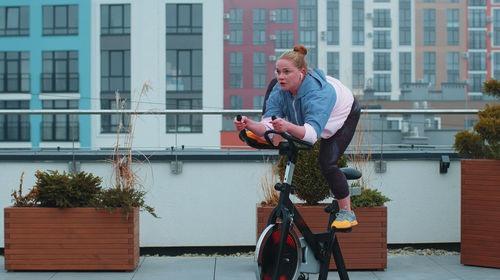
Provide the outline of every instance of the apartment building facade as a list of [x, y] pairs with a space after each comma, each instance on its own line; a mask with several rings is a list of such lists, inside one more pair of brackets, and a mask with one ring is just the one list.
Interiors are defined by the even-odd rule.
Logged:
[[[90, 109], [90, 29], [88, 23], [90, 16], [90, 1], [13, 1], [8, 0], [0, 2], [0, 109]], [[90, 146], [90, 116], [54, 115], [2, 115], [0, 119], [0, 148], [32, 148], [69, 147], [72, 143], [78, 146]]]
[[[0, 109], [133, 109], [145, 110], [222, 108], [223, 59], [222, 36], [223, 8], [222, 1], [204, 0], [196, 1], [134, 0], [130, 1], [102, 0], [45, 0], [39, 1], [19, 0], [8, 0], [0, 2]], [[58, 148], [105, 149], [115, 146], [118, 130], [125, 134], [132, 116], [117, 113], [116, 115], [30, 115], [10, 115], [0, 116], [0, 148], [24, 148], [35, 149]], [[221, 116], [184, 115], [146, 115], [138, 117], [135, 122], [134, 146], [140, 149], [171, 149], [177, 146], [200, 146], [200, 140], [205, 141], [207, 147], [218, 147], [220, 136]], [[143, 95], [145, 86], [149, 89]]]
[[[290, 22], [288, 28], [293, 39], [283, 44], [279, 41], [268, 40], [268, 44], [275, 48], [266, 48], [266, 57], [276, 58], [285, 50], [289, 50], [297, 43], [302, 44], [313, 51], [306, 57], [311, 66], [317, 67], [346, 84], [361, 101], [367, 106], [415, 109], [415, 102], [420, 102], [419, 108], [450, 108], [443, 103], [450, 101], [458, 108], [482, 108], [491, 98], [482, 93], [482, 82], [493, 77], [499, 77], [500, 54], [495, 39], [500, 33], [495, 29], [500, 18], [500, 1], [472, 0], [467, 1], [451, 0], [352, 0], [348, 1], [330, 0], [298, 0], [287, 2], [286, 7], [293, 10], [288, 13], [296, 16]], [[274, 14], [282, 7], [274, 1], [267, 3], [235, 1], [225, 0], [225, 53], [240, 52], [242, 57], [251, 56], [256, 44], [251, 39], [256, 29], [266, 26], [263, 30], [269, 38], [274, 33]], [[224, 108], [259, 108], [257, 100], [265, 93], [265, 88], [257, 88], [251, 82], [241, 84], [237, 91], [228, 84], [226, 75]], [[247, 15], [240, 24], [244, 26], [242, 38], [248, 38], [236, 46], [232, 42], [231, 28], [233, 20], [230, 10], [237, 10]], [[229, 117], [223, 124], [221, 146], [237, 145], [237, 141], [231, 140], [237, 138], [232, 130]], [[256, 69], [256, 63], [247, 58], [238, 67], [251, 74], [243, 76], [250, 80]], [[225, 56], [225, 73], [230, 76], [234, 71], [232, 61]], [[267, 61], [267, 69], [271, 68], [265, 75], [270, 82], [274, 75], [274, 62]], [[386, 120], [401, 130], [404, 116]], [[268, 20], [258, 27], [255, 23], [257, 9]], [[440, 118], [428, 117], [434, 130], [441, 127]], [[408, 90], [424, 87], [427, 95], [418, 96], [419, 90]], [[435, 100], [425, 100], [429, 93]], [[467, 118], [460, 123], [471, 123]], [[243, 99], [243, 102], [230, 102]]]

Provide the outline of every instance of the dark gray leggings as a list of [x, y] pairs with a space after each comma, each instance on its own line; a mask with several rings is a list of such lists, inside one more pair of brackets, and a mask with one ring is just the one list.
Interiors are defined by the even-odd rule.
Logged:
[[334, 135], [327, 139], [321, 139], [319, 153], [319, 166], [332, 192], [336, 199], [341, 199], [346, 198], [349, 194], [349, 190], [347, 180], [345, 176], [338, 166], [337, 162], [344, 152], [353, 138], [360, 115], [361, 109], [359, 103], [355, 98], [349, 115], [343, 125]]

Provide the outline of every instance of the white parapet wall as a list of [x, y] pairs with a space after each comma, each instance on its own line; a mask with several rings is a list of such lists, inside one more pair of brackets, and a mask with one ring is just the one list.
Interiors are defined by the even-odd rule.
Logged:
[[[246, 161], [240, 159], [228, 161], [221, 160], [213, 161], [197, 160], [183, 161], [182, 171], [179, 175], [171, 173], [171, 161], [154, 160], [137, 167], [147, 193], [146, 202], [155, 208], [160, 218], [155, 218], [144, 211], [141, 215], [141, 247], [213, 246], [251, 246], [256, 244], [256, 204], [262, 200], [262, 192], [259, 184], [269, 164], [255, 159]], [[374, 173], [373, 164], [369, 164], [364, 172], [372, 187], [379, 190], [392, 200], [387, 204], [388, 210], [388, 243], [450, 243], [460, 242], [460, 161], [452, 161], [447, 173], [439, 174], [439, 159], [415, 160], [388, 160], [386, 173]], [[46, 170], [68, 170], [68, 161], [12, 162], [0, 161], [0, 176], [2, 180], [0, 191], [0, 205], [4, 207], [12, 206], [11, 195], [13, 190], [18, 188], [21, 174], [24, 170], [24, 193], [33, 186], [35, 181], [34, 173], [37, 169]], [[81, 161], [80, 170], [90, 172], [103, 177], [103, 184], [108, 187], [111, 183], [112, 167], [103, 160]], [[0, 243], [4, 244], [4, 230], [0, 234]], [[3, 215], [0, 216], [1, 223], [3, 228]]]

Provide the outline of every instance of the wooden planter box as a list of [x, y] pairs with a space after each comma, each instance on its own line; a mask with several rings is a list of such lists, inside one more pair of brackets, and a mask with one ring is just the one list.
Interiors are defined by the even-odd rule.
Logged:
[[[341, 249], [347, 269], [352, 270], [359, 269], [384, 270], [387, 266], [387, 206], [379, 206], [381, 207], [361, 208], [354, 209], [359, 224], [353, 228], [352, 232], [348, 233], [338, 233], [338, 237]], [[324, 205], [319, 206], [300, 206], [299, 211], [306, 222], [313, 232], [325, 232], [327, 229], [327, 225], [329, 217], [324, 211]], [[257, 237], [259, 237], [262, 231], [266, 228], [268, 219], [273, 207], [264, 207], [257, 204]], [[337, 269], [332, 258], [330, 265], [330, 269]]]
[[461, 160], [461, 263], [465, 265], [470, 265], [500, 268], [500, 169], [500, 160]]
[[124, 218], [121, 211], [117, 210], [111, 215], [108, 210], [96, 210], [92, 208], [73, 208], [67, 209], [32, 207], [22, 208], [10, 207], [4, 209], [5, 263], [5, 269], [9, 271], [20, 270], [123, 270], [130, 271], [135, 269], [139, 262], [139, 212], [136, 207], [129, 215], [128, 220]]

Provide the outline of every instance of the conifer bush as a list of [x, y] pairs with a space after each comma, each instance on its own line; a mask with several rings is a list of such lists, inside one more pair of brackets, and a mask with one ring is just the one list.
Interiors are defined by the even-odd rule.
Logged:
[[[500, 105], [493, 104], [491, 106], [487, 104], [483, 111], [478, 112], [479, 121], [474, 126], [472, 132], [467, 130], [462, 131], [455, 134], [455, 141], [453, 146], [458, 152], [459, 156], [469, 158], [483, 158], [500, 159]], [[496, 80], [492, 79], [484, 83], [484, 91], [491, 96], [500, 97], [500, 83]]]
[[[305, 150], [299, 151], [297, 162], [295, 166], [293, 178], [293, 183], [296, 184], [296, 195], [299, 199], [304, 200], [307, 205], [317, 205], [319, 201], [326, 199], [330, 195], [329, 186], [321, 172], [318, 160], [320, 140], [315, 143], [313, 150]], [[286, 157], [281, 156], [278, 166], [281, 182], [283, 180], [286, 167]], [[338, 163], [339, 167], [345, 167], [347, 166], [345, 157], [343, 155]]]

